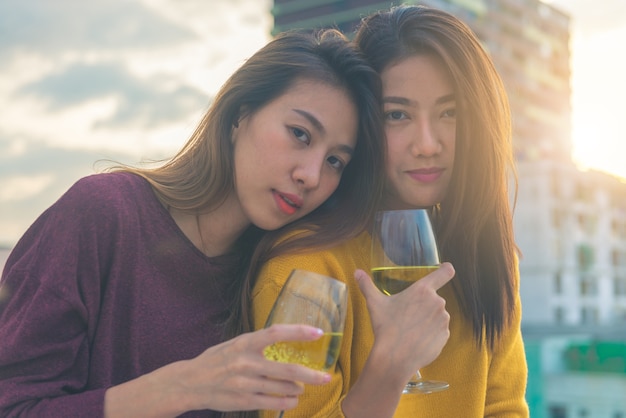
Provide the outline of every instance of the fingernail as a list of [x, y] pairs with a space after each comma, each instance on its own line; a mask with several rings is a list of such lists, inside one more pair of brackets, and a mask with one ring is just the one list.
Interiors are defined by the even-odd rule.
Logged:
[[325, 375], [324, 373], [323, 379], [323, 383], [327, 383], [331, 381], [331, 375], [327, 373]]
[[318, 328], [316, 328], [314, 332], [314, 334], [318, 336], [322, 336], [324, 333], [324, 331], [322, 329]]

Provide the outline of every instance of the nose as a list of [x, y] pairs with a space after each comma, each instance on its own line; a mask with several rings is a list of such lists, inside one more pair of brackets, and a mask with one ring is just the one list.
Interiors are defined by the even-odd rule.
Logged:
[[310, 155], [299, 162], [293, 172], [293, 178], [298, 184], [308, 189], [312, 189], [316, 188], [320, 185], [323, 165], [325, 157], [316, 156]]
[[435, 155], [441, 151], [441, 143], [439, 140], [431, 122], [426, 118], [420, 118], [416, 124], [416, 126], [411, 143], [411, 154], [415, 157], [430, 157]]

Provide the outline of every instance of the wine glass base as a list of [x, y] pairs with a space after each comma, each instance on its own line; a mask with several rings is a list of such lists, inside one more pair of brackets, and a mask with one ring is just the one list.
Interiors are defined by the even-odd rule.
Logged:
[[418, 381], [412, 381], [408, 383], [403, 390], [403, 394], [420, 393], [426, 394], [431, 393], [443, 391], [448, 389], [450, 385], [446, 382], [440, 381], [429, 381], [422, 380]]

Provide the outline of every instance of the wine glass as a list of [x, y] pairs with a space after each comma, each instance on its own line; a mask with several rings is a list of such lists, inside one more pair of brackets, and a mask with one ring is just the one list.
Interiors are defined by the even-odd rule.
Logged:
[[[371, 261], [373, 280], [378, 289], [387, 295], [395, 294], [405, 289], [418, 280], [438, 269], [440, 262], [435, 238], [428, 211], [424, 209], [382, 211], [376, 213], [372, 233], [372, 244]], [[431, 393], [448, 389], [448, 382], [424, 380], [418, 369], [405, 387], [402, 393]]]
[[[304, 324], [314, 326], [321, 329], [324, 333], [320, 338], [314, 341], [294, 341], [278, 342], [265, 348], [264, 353], [265, 357], [275, 361], [300, 364], [316, 370], [327, 371], [335, 365], [340, 350], [345, 321], [348, 297], [348, 292], [345, 283], [327, 276], [303, 270], [295, 269], [291, 273], [274, 304], [265, 325], [266, 329], [273, 324]], [[282, 418], [285, 411], [281, 411], [276, 417]]]

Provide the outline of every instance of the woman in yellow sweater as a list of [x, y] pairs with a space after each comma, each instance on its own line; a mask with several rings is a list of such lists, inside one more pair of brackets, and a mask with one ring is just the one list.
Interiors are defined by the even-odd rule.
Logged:
[[[520, 327], [521, 313], [517, 259], [507, 187], [509, 176], [514, 174], [508, 101], [500, 78], [478, 39], [467, 26], [448, 13], [418, 6], [403, 6], [369, 16], [362, 23], [355, 40], [382, 78], [387, 144], [386, 185], [380, 209], [431, 208], [443, 260], [451, 262], [457, 275], [446, 284], [455, 271], [448, 264], [397, 295], [385, 296], [378, 292], [364, 271], [369, 271], [370, 238], [367, 232], [335, 248], [300, 254], [284, 254], [267, 261], [260, 271], [253, 292], [253, 313], [255, 326], [260, 329], [292, 268], [306, 269], [335, 277], [349, 284], [351, 301], [341, 352], [330, 383], [320, 386], [307, 386], [297, 408], [286, 412], [285, 417], [426, 417], [431, 418], [528, 417], [528, 409], [524, 398], [527, 370]], [[418, 366], [424, 376], [448, 381], [450, 389], [438, 393], [402, 395], [403, 386]]]

